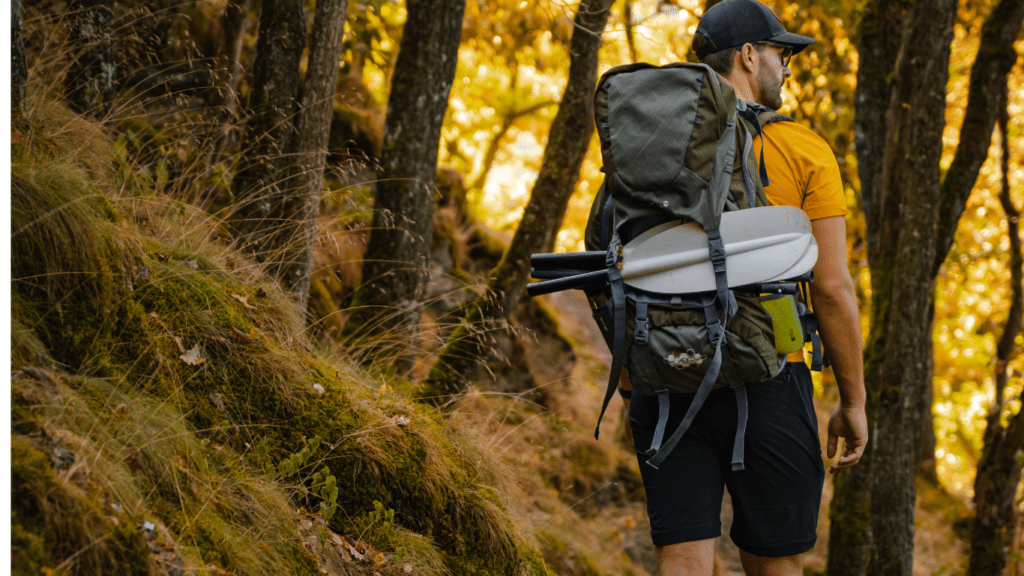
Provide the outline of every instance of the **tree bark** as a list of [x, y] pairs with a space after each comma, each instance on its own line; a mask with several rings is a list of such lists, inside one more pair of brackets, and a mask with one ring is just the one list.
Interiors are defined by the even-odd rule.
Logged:
[[[623, 18], [627, 43], [630, 56], [630, 61], [634, 63], [638, 62], [639, 58], [635, 42], [635, 35], [633, 19], [633, 0], [624, 0], [623, 13]], [[708, 7], [714, 3], [714, 0], [709, 0]]]
[[347, 0], [317, 0], [308, 60], [308, 68], [304, 79], [298, 119], [298, 134], [295, 151], [294, 177], [284, 196], [280, 210], [289, 230], [282, 230], [286, 241], [282, 243], [280, 256], [273, 265], [273, 273], [293, 295], [301, 309], [305, 310], [308, 300], [313, 261], [316, 226], [319, 209], [336, 86], [346, 18]]
[[[875, 401], [871, 440], [865, 460], [837, 485], [832, 507], [833, 522], [828, 573], [861, 575], [864, 565], [868, 574], [910, 574], [913, 548], [914, 468], [921, 450], [921, 432], [927, 407], [921, 400], [930, 385], [930, 302], [934, 276], [952, 241], [955, 227], [978, 172], [960, 168], [940, 181], [940, 159], [949, 53], [956, 3], [952, 0], [925, 4], [886, 0], [875, 0], [861, 24], [861, 68], [858, 74], [856, 134], [863, 203], [866, 216], [873, 291], [872, 324], [865, 352], [865, 368], [869, 401]], [[992, 90], [992, 81], [1006, 78], [991, 71], [1004, 35], [1014, 38], [1021, 21], [1007, 5], [1019, 6], [1022, 0], [1002, 0], [989, 21], [999, 20], [998, 28], [1011, 27], [1015, 32], [985, 33], [972, 76], [972, 94]], [[985, 156], [992, 131], [976, 133], [972, 126], [991, 126], [992, 108], [979, 96], [969, 100], [965, 126], [953, 165], [972, 167], [975, 155]], [[853, 521], [837, 522], [851, 504], [860, 504], [861, 515]], [[893, 67], [886, 70], [885, 54], [899, 54]], [[891, 97], [884, 117], [878, 113], [888, 93]], [[867, 536], [854, 532], [870, 525]], [[870, 491], [869, 505], [864, 506], [865, 491]], [[975, 81], [986, 86], [975, 90]], [[896, 40], [900, 26], [905, 33]]]
[[297, 135], [294, 119], [297, 112], [300, 75], [299, 65], [306, 38], [305, 17], [302, 0], [276, 0], [262, 3], [256, 57], [253, 68], [253, 85], [248, 106], [249, 114], [243, 138], [240, 165], [233, 182], [235, 204], [231, 221], [244, 248], [254, 253], [259, 261], [266, 261], [278, 247], [277, 232], [283, 223], [276, 209], [288, 183], [287, 173], [294, 160], [290, 155]]
[[1008, 376], [1008, 365], [1013, 356], [1016, 336], [1021, 333], [1024, 316], [1024, 258], [1019, 226], [1020, 211], [1014, 205], [1010, 194], [1007, 89], [1004, 83], [998, 123], [1002, 137], [1001, 171], [1002, 184], [999, 198], [1007, 217], [1010, 246], [1011, 304], [1001, 337], [997, 344], [995, 375], [995, 398], [988, 415], [984, 439], [983, 456], [979, 462], [974, 485], [975, 518], [972, 528], [968, 576], [1000, 576], [1007, 562], [1007, 552], [1015, 538], [1016, 518], [1014, 499], [1021, 476], [1021, 470], [1016, 457], [1018, 450], [1024, 449], [1024, 410], [1019, 411], [1004, 429], [1001, 423], [1001, 414], [1005, 405], [1004, 394]]
[[303, 0], [263, 2], [250, 105], [250, 117], [246, 126], [241, 165], [234, 182], [236, 201], [232, 221], [241, 240], [280, 282], [303, 310], [307, 306], [312, 268], [314, 242], [340, 56], [344, 31], [347, 0], [319, 0], [316, 5], [306, 73], [300, 87], [300, 60], [306, 44], [305, 12]]
[[417, 393], [420, 398], [435, 405], [441, 405], [465, 390], [474, 375], [491, 339], [490, 330], [502, 330], [524, 293], [530, 270], [529, 259], [532, 253], [550, 251], [575, 185], [594, 130], [593, 117], [593, 93], [597, 79], [597, 65], [602, 32], [608, 20], [610, 0], [582, 0], [577, 11], [571, 43], [569, 79], [558, 111], [551, 127], [540, 172], [521, 220], [508, 250], [490, 275], [486, 293], [469, 304], [467, 316], [450, 337]]
[[464, 0], [409, 0], [407, 8], [408, 14], [392, 80], [371, 231], [362, 268], [362, 284], [353, 295], [353, 311], [345, 323], [344, 335], [348, 340], [361, 342], [370, 361], [385, 352], [397, 354], [396, 368], [403, 373], [411, 367], [412, 359], [408, 352], [417, 332], [427, 274], [428, 252], [431, 240], [435, 198], [434, 184], [441, 128], [455, 72], [465, 4]]
[[1024, 21], [1024, 0], [1000, 0], [994, 7], [982, 27], [980, 47], [971, 71], [967, 106], [955, 156], [942, 182], [941, 199], [940, 241], [932, 272], [937, 273], [953, 243], [957, 226], [981, 168], [988, 155], [988, 147], [999, 110], [1001, 88], [1018, 57], [1014, 45]]
[[[892, 98], [892, 86], [887, 79], [894, 70], [909, 2], [905, 0], [879, 0], [869, 4], [858, 28], [858, 52], [860, 56], [855, 97], [855, 115], [854, 122], [862, 205], [869, 230], [879, 230], [881, 211], [876, 200], [882, 185], [875, 179], [880, 177], [886, 134], [886, 114]], [[848, 471], [833, 476], [834, 494], [830, 507], [830, 531], [827, 573], [831, 576], [860, 576], [865, 575], [873, 543], [871, 517], [871, 483], [873, 463], [873, 443], [869, 442], [860, 462]], [[878, 437], [875, 425], [875, 406], [881, 380], [883, 342], [877, 342], [882, 335], [872, 330], [865, 348], [866, 409], [871, 439]], [[879, 234], [868, 233], [867, 238], [869, 262], [880, 262]], [[881, 326], [884, 321], [885, 308], [873, 307], [870, 326]], [[873, 271], [873, 294], [881, 283]]]
[[886, 244], [872, 264], [873, 308], [880, 310], [879, 321], [870, 330], [879, 336], [869, 340], [868, 357], [881, 356], [876, 407], [876, 433], [871, 439], [874, 456], [871, 488], [873, 548], [868, 569], [868, 575], [911, 576], [916, 492], [913, 478], [920, 448], [922, 409], [920, 400], [931, 380], [928, 368], [931, 343], [929, 310], [934, 277], [931, 265], [937, 249], [938, 195], [950, 48], [957, 5], [956, 0], [941, 0], [928, 5], [917, 3], [910, 8], [895, 70], [893, 95], [886, 118], [887, 139], [882, 160], [882, 189], [878, 190], [881, 225], [867, 232], [875, 235], [875, 245]]
[[71, 12], [69, 41], [73, 57], [65, 76], [65, 92], [69, 105], [77, 112], [99, 118], [106, 117], [116, 96], [116, 57], [114, 0], [73, 0], [68, 4]]
[[21, 0], [12, 0], [11, 11], [11, 106], [12, 124], [15, 128], [24, 123], [25, 116], [24, 111], [24, 105], [26, 97], [26, 87], [28, 76], [28, 69], [23, 32], [22, 5]]
[[219, 122], [216, 146], [217, 152], [230, 147], [234, 139], [234, 124], [237, 119], [238, 109], [238, 97], [237, 88], [242, 72], [241, 56], [245, 34], [248, 28], [248, 18], [251, 0], [229, 0], [221, 19], [221, 28], [223, 32], [223, 38], [218, 56], [219, 78], [216, 95], [211, 105], [218, 108], [217, 115]]

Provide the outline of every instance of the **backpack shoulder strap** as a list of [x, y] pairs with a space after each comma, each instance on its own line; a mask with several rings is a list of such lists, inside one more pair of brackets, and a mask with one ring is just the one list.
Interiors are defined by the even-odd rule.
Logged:
[[767, 125], [777, 122], [793, 122], [792, 118], [777, 111], [766, 108], [764, 108], [758, 111], [757, 118], [758, 121], [762, 130]]

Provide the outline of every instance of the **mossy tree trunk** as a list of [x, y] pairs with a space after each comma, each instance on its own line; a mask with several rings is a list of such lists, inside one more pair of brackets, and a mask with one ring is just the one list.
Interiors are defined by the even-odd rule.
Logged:
[[218, 73], [219, 79], [212, 105], [218, 108], [217, 114], [220, 124], [216, 147], [219, 151], [231, 146], [233, 139], [233, 125], [237, 118], [238, 108], [238, 95], [237, 90], [242, 71], [241, 56], [245, 34], [248, 28], [249, 14], [251, 0], [229, 0], [221, 19], [222, 41], [219, 47], [218, 60]]
[[317, 2], [305, 77], [300, 79], [300, 60], [306, 44], [306, 22], [303, 0], [281, 0], [262, 4], [249, 117], [242, 146], [241, 166], [233, 183], [236, 200], [232, 219], [236, 232], [246, 248], [255, 254], [303, 309], [307, 306], [316, 226], [331, 118], [348, 0], [321, 0]]
[[569, 79], [550, 131], [540, 171], [521, 220], [508, 250], [490, 275], [486, 292], [468, 305], [466, 316], [450, 337], [417, 393], [420, 398], [439, 406], [464, 391], [473, 378], [492, 338], [492, 331], [505, 329], [509, 315], [513, 312], [524, 293], [530, 270], [529, 259], [533, 253], [550, 251], [579, 176], [579, 172], [593, 133], [593, 93], [597, 78], [598, 55], [601, 43], [601, 34], [608, 20], [610, 0], [582, 0], [576, 13], [574, 31], [571, 41]]
[[[903, 25], [909, 2], [904, 0], [870, 2], [858, 28], [858, 51], [861, 56], [855, 99], [855, 133], [862, 206], [868, 220], [878, 221], [876, 198], [882, 185], [875, 180], [881, 175], [882, 156], [885, 140], [885, 118], [892, 95], [892, 86], [887, 79], [894, 68], [901, 41]], [[859, 463], [844, 473], [833, 476], [834, 495], [830, 508], [830, 529], [827, 573], [833, 576], [860, 576], [865, 575], [872, 545], [871, 518], [871, 480], [874, 458], [870, 441]], [[880, 379], [881, 357], [867, 352], [880, 349], [869, 341], [865, 359], [866, 408], [872, 439], [876, 436], [874, 410]], [[879, 236], [875, 234], [867, 237], [869, 258], [873, 263], [877, 258]], [[881, 325], [881, 309], [873, 309], [871, 325]]]
[[950, 48], [957, 3], [951, 0], [923, 4], [899, 0], [876, 0], [869, 5], [861, 24], [858, 44], [862, 64], [858, 73], [856, 130], [858, 159], [872, 278], [872, 319], [864, 358], [872, 438], [861, 463], [837, 479], [830, 515], [832, 520], [828, 567], [829, 575], [911, 574], [913, 545], [914, 473], [920, 458], [925, 412], [931, 407], [922, 402], [930, 383], [932, 293], [934, 276], [952, 244], [954, 232], [987, 151], [996, 112], [988, 100], [1004, 81], [1015, 59], [1000, 56], [1018, 32], [1024, 15], [1021, 0], [1002, 0], [988, 17], [974, 66], [964, 128], [952, 167], [942, 180], [940, 166]]
[[82, 114], [87, 114], [96, 118], [104, 118], [109, 112], [117, 91], [116, 78], [116, 51], [114, 0], [73, 0], [69, 2], [70, 20], [69, 42], [72, 58], [64, 80], [66, 97], [71, 108]]
[[347, 0], [317, 0], [310, 45], [308, 63], [300, 99], [292, 185], [285, 190], [281, 208], [282, 215], [293, 232], [288, 234], [281, 248], [281, 256], [274, 265], [274, 273], [293, 294], [302, 309], [306, 309], [312, 272], [316, 225], [319, 210], [338, 72], [344, 32]]
[[21, 0], [12, 0], [11, 11], [11, 106], [12, 127], [18, 128], [24, 122], [24, 104], [26, 96], [26, 87], [28, 76], [28, 71], [23, 32], [22, 5]]
[[234, 206], [232, 222], [245, 247], [263, 260], [273, 248], [275, 233], [282, 223], [275, 211], [277, 201], [282, 195], [281, 188], [287, 185], [287, 173], [297, 131], [293, 122], [298, 110], [298, 94], [300, 82], [299, 64], [306, 38], [305, 18], [302, 0], [277, 0], [262, 3], [256, 56], [253, 66], [253, 82], [248, 105], [248, 112], [238, 170], [233, 180]]
[[362, 266], [362, 283], [353, 296], [352, 310], [343, 330], [344, 338], [360, 344], [369, 361], [388, 354], [399, 372], [406, 372], [412, 365], [412, 347], [416, 337], [424, 296], [435, 203], [435, 181], [441, 129], [456, 68], [465, 4], [464, 0], [410, 0], [407, 5], [407, 18], [392, 79], [371, 230]]
[[974, 485], [975, 518], [972, 527], [968, 576], [998, 576], [1002, 574], [1007, 560], [1007, 552], [1015, 538], [1016, 512], [1014, 500], [1021, 477], [1021, 466], [1017, 458], [1018, 451], [1024, 449], [1024, 410], [1019, 410], [1006, 426], [1002, 425], [1001, 418], [1005, 404], [1004, 395], [1008, 377], [1008, 365], [1014, 354], [1016, 336], [1021, 333], [1024, 316], [1024, 258], [1019, 223], [1020, 211], [1013, 203], [1010, 192], [1009, 173], [1010, 167], [1008, 126], [1009, 122], [1007, 89], [1004, 84], [999, 122], [1001, 137], [1001, 164], [1002, 184], [999, 198], [1007, 217], [1009, 244], [1009, 263], [1011, 274], [1011, 303], [1003, 332], [997, 344], [995, 368], [995, 397], [987, 418], [982, 458], [979, 462]]

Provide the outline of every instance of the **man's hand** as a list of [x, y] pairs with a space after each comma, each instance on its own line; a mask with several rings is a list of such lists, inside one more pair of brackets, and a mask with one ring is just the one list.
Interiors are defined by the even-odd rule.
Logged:
[[841, 472], [851, 467], [859, 461], [862, 456], [868, 441], [868, 430], [866, 414], [863, 406], [847, 406], [841, 405], [832, 413], [828, 425], [827, 458], [834, 458], [837, 452], [839, 437], [845, 438], [843, 453], [837, 461], [833, 463], [830, 469], [831, 473]]

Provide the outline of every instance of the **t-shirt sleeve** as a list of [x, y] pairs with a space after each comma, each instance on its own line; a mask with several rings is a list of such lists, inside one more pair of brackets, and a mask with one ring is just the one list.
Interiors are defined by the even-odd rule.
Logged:
[[835, 216], [845, 216], [848, 212], [841, 175], [834, 153], [822, 138], [797, 122], [774, 122], [765, 127], [765, 135], [769, 144], [765, 150], [768, 171], [773, 183], [766, 190], [769, 199], [775, 205], [789, 205], [802, 208], [811, 220]]
[[814, 135], [817, 140], [817, 152], [807, 157], [807, 163], [804, 167], [804, 174], [806, 185], [803, 201], [803, 209], [811, 220], [835, 216], [845, 216], [848, 212], [845, 199], [844, 189], [838, 164], [833, 153], [824, 141]]

